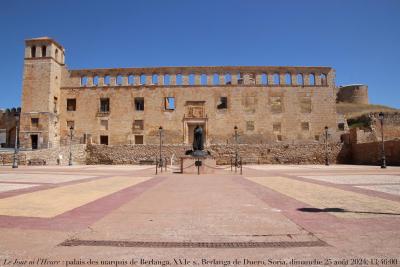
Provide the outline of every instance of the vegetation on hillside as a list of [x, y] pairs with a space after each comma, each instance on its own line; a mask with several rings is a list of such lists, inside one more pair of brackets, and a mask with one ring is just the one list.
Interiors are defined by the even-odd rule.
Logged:
[[363, 115], [367, 115], [371, 113], [376, 113], [380, 112], [391, 113], [400, 112], [400, 110], [386, 106], [382, 105], [364, 104], [339, 103], [337, 103], [336, 106], [337, 112], [346, 116], [347, 119], [362, 117]]

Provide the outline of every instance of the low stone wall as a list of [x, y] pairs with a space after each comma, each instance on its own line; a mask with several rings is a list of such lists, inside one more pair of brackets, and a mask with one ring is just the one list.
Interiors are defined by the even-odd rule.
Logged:
[[[12, 165], [14, 156], [14, 153], [12, 152], [1, 152], [0, 155], [0, 165]], [[24, 154], [19, 153], [18, 158], [18, 164], [25, 165], [26, 163], [26, 155]]]
[[[38, 159], [46, 161], [46, 165], [56, 165], [59, 155], [62, 155], [61, 165], [67, 165], [69, 160], [69, 146], [65, 147], [53, 148], [47, 149], [43, 149], [28, 151], [19, 151], [19, 164], [24, 165], [28, 164], [29, 160], [34, 159]], [[71, 146], [72, 152], [72, 158], [73, 164], [86, 164], [86, 145], [80, 144]], [[12, 164], [13, 160], [13, 152], [5, 152], [0, 154], [0, 164], [4, 165], [8, 165]]]
[[[371, 142], [373, 143], [352, 144], [352, 164], [376, 165], [380, 165], [382, 159], [381, 148], [382, 142]], [[400, 140], [392, 140], [390, 141], [385, 141], [385, 152], [387, 165], [396, 166], [400, 166]]]
[[[325, 148], [324, 144], [316, 143], [292, 144], [276, 144], [246, 145], [242, 144], [238, 145], [239, 155], [242, 155], [242, 159], [244, 163], [262, 163], [285, 164], [325, 164]], [[87, 150], [87, 164], [139, 164], [142, 162], [154, 161], [159, 155], [159, 146], [155, 145], [118, 145], [114, 146], [96, 145], [88, 145]], [[235, 154], [235, 145], [230, 144], [228, 145], [212, 145], [206, 148], [216, 160], [218, 164], [230, 164], [231, 159]], [[333, 143], [328, 146], [330, 163], [348, 163], [350, 153], [349, 149], [340, 143]], [[190, 149], [190, 146], [180, 145], [163, 145], [161, 154], [169, 160], [173, 157], [177, 159], [184, 155], [185, 151]]]
[[[26, 159], [27, 163], [30, 159], [41, 159], [46, 161], [46, 165], [57, 165], [57, 160], [60, 154], [62, 156], [61, 165], [67, 165], [69, 160], [69, 151], [70, 151], [68, 146], [63, 146], [63, 147], [44, 149], [20, 152], [26, 155]], [[72, 155], [72, 160], [73, 164], [85, 164], [87, 155], [86, 154], [86, 145], [82, 144], [71, 145]]]

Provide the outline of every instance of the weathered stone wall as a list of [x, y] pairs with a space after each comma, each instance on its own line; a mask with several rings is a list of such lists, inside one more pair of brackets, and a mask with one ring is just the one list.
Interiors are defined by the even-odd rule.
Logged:
[[[242, 142], [252, 144], [280, 141], [301, 140], [318, 140], [326, 125], [333, 131], [337, 131], [338, 121], [335, 106], [336, 95], [335, 86], [335, 71], [329, 67], [257, 66], [218, 66], [184, 67], [127, 68], [69, 70], [64, 64], [64, 47], [48, 37], [26, 40], [20, 137], [21, 147], [32, 148], [31, 135], [38, 135], [39, 148], [49, 148], [68, 144], [69, 126], [74, 125], [74, 138], [82, 140], [91, 140], [99, 145], [101, 136], [108, 139], [108, 144], [114, 145], [139, 143], [150, 144], [158, 144], [158, 127], [163, 126], [165, 134], [164, 143], [169, 144], [191, 144], [192, 128], [199, 123], [204, 128], [206, 144], [232, 143], [233, 127], [237, 125]], [[135, 100], [139, 97], [144, 98], [144, 110], [135, 110]], [[100, 98], [109, 98], [109, 110], [100, 110]], [[166, 109], [165, 100], [167, 98], [174, 98], [175, 109]], [[67, 109], [67, 99], [76, 99], [76, 110]], [[33, 125], [31, 118], [39, 119], [39, 126]], [[220, 104], [227, 99], [226, 106]], [[339, 136], [332, 134], [332, 138]], [[138, 128], [137, 124], [144, 126]]]
[[16, 117], [15, 115], [20, 112], [20, 108], [17, 109], [15, 108], [10, 109], [12, 110], [8, 109], [4, 111], [0, 109], [0, 147], [14, 147], [15, 145], [15, 137]]
[[[311, 143], [284, 144], [238, 145], [239, 155], [243, 156], [243, 163], [262, 163], [285, 164], [321, 164], [325, 163], [325, 146], [321, 143], [313, 142]], [[88, 145], [87, 150], [87, 164], [138, 164], [142, 161], [152, 161], [159, 157], [159, 146], [155, 145], [117, 145], [113, 146], [97, 145]], [[231, 159], [235, 154], [236, 146], [232, 144], [224, 145], [211, 145], [206, 148], [217, 161], [217, 164], [230, 164]], [[349, 150], [342, 143], [331, 143], [328, 147], [330, 163], [346, 163], [349, 159]], [[162, 153], [163, 157], [167, 157], [169, 162], [172, 156], [176, 159], [184, 155], [185, 151], [191, 148], [190, 146], [178, 145], [166, 145], [162, 147]]]
[[[23, 165], [28, 164], [29, 160], [36, 159], [45, 160], [46, 165], [56, 165], [60, 154], [62, 156], [61, 165], [67, 165], [69, 161], [69, 146], [64, 147], [59, 147], [55, 148], [43, 149], [28, 151], [19, 151], [19, 164]], [[71, 146], [72, 154], [72, 158], [73, 164], [86, 164], [86, 145], [77, 144]], [[6, 165], [8, 164], [12, 164], [13, 158], [13, 152], [8, 152], [0, 153], [0, 164]]]
[[[13, 159], [14, 155], [13, 152], [0, 152], [0, 165], [10, 165], [13, 163]], [[26, 155], [21, 153], [19, 153], [18, 158], [18, 164], [25, 165], [26, 163]]]
[[[61, 165], [67, 165], [69, 158], [69, 146], [63, 146], [65, 147], [60, 147], [45, 149], [27, 151], [20, 152], [26, 155], [26, 160], [35, 159], [41, 159], [45, 160], [47, 165], [53, 165], [57, 164], [58, 155], [62, 155]], [[71, 145], [72, 151], [72, 158], [73, 164], [86, 164], [86, 145], [81, 144]]]
[[[382, 155], [381, 142], [370, 142], [372, 143], [352, 144], [352, 163], [354, 164], [377, 165], [381, 165]], [[400, 140], [393, 140], [389, 141], [385, 141], [385, 152], [387, 165], [400, 166]]]
[[350, 85], [346, 86], [338, 87], [337, 92], [337, 102], [341, 102], [357, 104], [367, 104], [369, 103], [368, 96], [368, 86], [366, 85]]
[[[400, 139], [400, 113], [396, 112], [392, 112], [394, 113], [385, 113], [384, 116], [384, 136], [385, 140], [389, 140]], [[381, 138], [381, 124], [379, 119], [378, 118], [378, 113], [374, 113], [370, 115], [371, 117], [371, 127], [375, 132], [376, 135], [379, 141]]]

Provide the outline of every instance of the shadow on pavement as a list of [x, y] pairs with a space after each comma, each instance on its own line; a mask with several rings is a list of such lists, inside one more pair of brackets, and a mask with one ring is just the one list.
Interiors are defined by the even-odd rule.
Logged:
[[370, 214], [385, 215], [389, 215], [400, 216], [400, 213], [395, 213], [377, 212], [358, 211], [353, 211], [340, 208], [326, 208], [322, 209], [316, 208], [299, 208], [298, 211], [305, 212], [310, 212], [314, 213], [323, 212], [337, 212], [346, 213], [344, 212], [351, 213]]

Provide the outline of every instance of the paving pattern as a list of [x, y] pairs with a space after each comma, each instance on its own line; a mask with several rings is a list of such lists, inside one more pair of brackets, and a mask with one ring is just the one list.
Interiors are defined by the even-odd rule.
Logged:
[[4, 192], [16, 190], [28, 188], [30, 188], [38, 185], [28, 184], [10, 183], [2, 183], [4, 182], [0, 183], [0, 192]]
[[322, 175], [324, 176], [318, 175], [312, 176], [299, 176], [304, 178], [333, 183], [338, 184], [400, 184], [400, 175]]
[[0, 215], [17, 216], [33, 217], [50, 218], [86, 204], [100, 198], [147, 180], [150, 178], [148, 177], [139, 177], [133, 178], [116, 176], [108, 179], [104, 179], [64, 186], [51, 189], [38, 191], [2, 199], [0, 199]]
[[342, 209], [344, 212], [332, 212], [333, 215], [345, 218], [360, 218], [384, 216], [400, 215], [400, 203], [398, 202], [382, 199], [376, 197], [368, 196], [362, 194], [321, 185], [299, 181], [293, 179], [281, 177], [247, 177], [247, 179], [267, 187], [280, 193], [293, 198], [315, 208], [322, 209]]
[[94, 176], [83, 175], [75, 174], [69, 174], [67, 175], [55, 173], [56, 174], [50, 174], [42, 173], [38, 174], [32, 173], [33, 174], [15, 173], [0, 173], [0, 181], [3, 182], [16, 182], [43, 183], [62, 183], [72, 181], [80, 180], [84, 179], [93, 178]]
[[183, 257], [193, 260], [211, 259], [230, 260], [246, 258], [256, 261], [268, 258], [277, 259], [291, 257], [299, 259], [317, 259], [384, 258], [400, 256], [400, 168], [390, 167], [385, 170], [372, 166], [309, 166], [259, 165], [244, 167], [242, 175], [222, 168], [209, 175], [184, 175], [165, 172], [156, 176], [151, 166], [79, 166], [21, 167], [17, 169], [0, 167], [0, 259], [5, 257], [26, 258], [51, 257], [55, 259], [107, 259], [112, 260], [138, 258], [165, 260]]
[[397, 185], [380, 185], [362, 186], [357, 186], [355, 187], [376, 191], [382, 192], [398, 196], [400, 196], [400, 184], [395, 184]]

